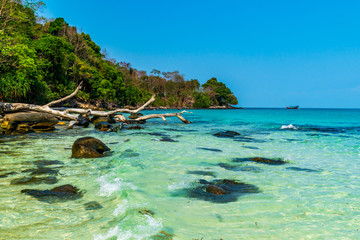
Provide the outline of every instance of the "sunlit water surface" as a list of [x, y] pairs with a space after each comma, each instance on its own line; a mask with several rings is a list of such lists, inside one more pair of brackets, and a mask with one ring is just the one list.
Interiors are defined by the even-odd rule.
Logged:
[[[185, 115], [193, 124], [185, 124], [174, 118], [164, 122], [160, 120], [149, 120], [142, 130], [125, 130], [115, 133], [96, 132], [91, 125], [88, 129], [79, 128], [68, 131], [59, 126], [56, 132], [7, 137], [0, 136], [0, 239], [199, 239], [360, 239], [360, 110], [327, 110], [305, 109], [296, 110], [270, 109], [245, 109], [241, 110], [197, 110]], [[235, 201], [222, 203], [189, 197], [185, 190], [197, 187], [200, 179], [211, 181], [217, 179], [231, 179], [258, 186], [258, 193], [241, 194]], [[96, 159], [71, 159], [71, 146], [76, 139], [85, 136], [92, 136], [102, 140], [114, 152], [108, 157]], [[70, 184], [80, 189], [84, 195], [77, 200], [48, 203], [19, 192], [24, 189], [48, 189], [65, 184]], [[50, 184], [46, 182], [23, 184], [11, 184], [22, 178], [31, 176], [29, 169], [37, 169], [40, 160], [58, 160], [45, 167], [59, 171], [39, 176], [58, 178], [58, 183]], [[234, 162], [233, 158], [246, 158], [251, 157], [280, 158], [289, 162], [282, 165], [270, 165], [253, 162]], [[215, 133], [229, 130], [242, 134], [233, 138], [220, 138], [212, 135]], [[296, 129], [280, 129], [284, 125], [292, 124]], [[97, 207], [89, 209], [86, 204], [95, 201]], [[164, 138], [172, 138], [175, 142], [159, 141]]]

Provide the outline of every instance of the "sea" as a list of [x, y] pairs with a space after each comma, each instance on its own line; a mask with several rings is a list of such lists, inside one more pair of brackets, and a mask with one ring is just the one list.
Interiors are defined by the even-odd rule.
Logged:
[[[156, 119], [148, 120], [141, 130], [123, 130], [116, 132], [99, 132], [91, 125], [87, 128], [76, 127], [67, 131], [65, 126], [58, 126], [56, 131], [13, 136], [0, 136], [0, 239], [92, 239], [96, 240], [137, 239], [231, 240], [235, 239], [360, 239], [360, 109], [229, 109], [225, 110], [193, 110], [183, 115], [192, 124], [184, 124], [178, 118]], [[71, 158], [71, 148], [75, 140], [86, 136], [98, 138], [111, 149], [111, 154], [102, 158]], [[20, 191], [25, 189], [48, 190], [68, 183], [80, 190], [81, 196], [74, 199], [51, 199], [35, 197]], [[171, 112], [176, 110], [146, 110], [143, 114]], [[211, 192], [211, 187], [222, 190], [217, 194]]]

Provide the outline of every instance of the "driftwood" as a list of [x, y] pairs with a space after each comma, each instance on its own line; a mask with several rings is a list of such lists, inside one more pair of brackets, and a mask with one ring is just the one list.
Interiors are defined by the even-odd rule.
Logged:
[[[74, 109], [74, 108], [63, 110], [56, 110], [49, 107], [60, 103], [75, 96], [82, 87], [82, 81], [73, 93], [65, 97], [58, 100], [53, 101], [43, 106], [31, 104], [17, 103], [8, 103], [0, 102], [0, 114], [4, 113], [24, 111], [32, 111], [48, 113], [55, 115], [63, 119], [67, 120], [71, 120], [69, 127], [70, 128], [78, 122], [79, 118], [79, 114], [88, 116], [92, 116], [107, 117], [107, 116], [114, 117], [119, 122], [130, 122], [122, 115], [115, 115], [121, 113], [137, 113], [144, 109], [150, 104], [155, 101], [155, 94], [144, 104], [138, 108], [134, 110], [126, 109], [117, 109], [109, 111], [101, 111], [89, 109]], [[182, 122], [187, 123], [191, 122], [187, 120], [181, 115], [187, 111], [183, 111], [176, 113], [154, 114], [145, 115], [132, 120], [130, 121], [142, 121], [155, 118], [160, 118], [166, 121], [166, 117], [178, 117]]]

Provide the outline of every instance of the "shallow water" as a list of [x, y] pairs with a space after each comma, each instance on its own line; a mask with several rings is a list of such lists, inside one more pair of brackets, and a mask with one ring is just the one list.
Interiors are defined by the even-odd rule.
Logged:
[[[0, 239], [305, 239], [360, 239], [360, 185], [360, 110], [334, 110], [312, 109], [289, 110], [277, 109], [245, 109], [241, 110], [195, 110], [185, 116], [192, 124], [183, 124], [177, 119], [170, 119], [165, 123], [160, 120], [149, 120], [142, 130], [126, 130], [116, 133], [104, 133], [95, 131], [92, 126], [87, 129], [80, 128], [68, 131], [59, 126], [57, 132], [8, 137], [0, 136]], [[218, 202], [189, 196], [190, 191], [200, 186], [199, 179], [210, 181], [221, 179], [230, 179], [256, 186], [259, 191], [255, 193], [243, 193], [236, 195], [236, 199], [228, 202]], [[78, 137], [91, 136], [98, 138], [108, 145], [113, 152], [110, 156], [98, 159], [70, 159], [72, 144]], [[82, 190], [82, 197], [74, 200], [53, 202], [42, 201], [20, 192], [24, 189], [50, 189], [65, 184], [70, 184]], [[37, 184], [10, 184], [16, 180], [32, 176], [38, 178], [54, 177], [58, 180], [53, 185], [43, 181]], [[256, 157], [281, 159], [287, 162], [281, 165], [270, 165], [257, 162], [235, 160]], [[219, 137], [212, 135], [223, 131], [235, 131], [241, 134], [231, 137]], [[48, 171], [39, 175], [32, 173], [39, 168], [49, 168], [56, 171]], [[297, 129], [280, 129], [284, 125], [293, 124]], [[165, 138], [176, 141], [160, 141]]]

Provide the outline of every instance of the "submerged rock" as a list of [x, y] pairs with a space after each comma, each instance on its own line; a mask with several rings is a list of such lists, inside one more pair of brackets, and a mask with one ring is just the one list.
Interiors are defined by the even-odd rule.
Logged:
[[50, 190], [45, 190], [27, 189], [21, 190], [21, 193], [24, 193], [38, 199], [40, 201], [44, 201], [50, 203], [60, 201], [75, 200], [81, 198], [83, 195], [81, 191], [77, 188], [71, 185], [67, 184], [68, 185], [64, 185], [57, 187], [56, 187]]
[[224, 203], [237, 201], [238, 197], [245, 194], [258, 193], [260, 192], [259, 188], [254, 185], [245, 183], [238, 181], [226, 179], [221, 179], [219, 180], [208, 181], [204, 180], [200, 180], [195, 188], [190, 189], [186, 189], [187, 195], [189, 197], [217, 203]]
[[121, 153], [120, 157], [128, 157], [126, 158], [136, 157], [140, 155], [140, 154], [135, 152], [131, 149], [126, 149], [125, 151]]
[[288, 162], [281, 159], [271, 159], [259, 157], [255, 157], [253, 158], [235, 158], [234, 157], [233, 162], [253, 162], [265, 164], [270, 165], [282, 165], [288, 163]]
[[187, 171], [187, 174], [191, 174], [200, 175], [207, 176], [216, 177], [216, 176], [214, 172], [206, 171]]
[[256, 150], [260, 148], [257, 147], [249, 146], [241, 146], [244, 148]]
[[103, 208], [103, 206], [97, 202], [95, 201], [90, 201], [92, 202], [88, 202], [83, 204], [86, 211], [87, 210], [97, 210]]
[[243, 171], [260, 172], [261, 170], [261, 169], [256, 167], [248, 166], [237, 165], [233, 165], [226, 163], [219, 163], [218, 165], [223, 168], [227, 170], [234, 171]]
[[206, 148], [198, 147], [197, 149], [205, 150], [209, 151], [218, 152], [222, 152], [222, 150], [218, 149], [210, 148]]
[[322, 172], [319, 170], [309, 169], [307, 168], [293, 167], [287, 167], [286, 169], [297, 171], [312, 172]]
[[128, 130], [139, 130], [144, 129], [144, 128], [138, 125], [134, 125], [136, 126], [132, 126], [125, 128]]
[[54, 165], [64, 165], [64, 163], [60, 161], [56, 160], [37, 160], [33, 162], [33, 163], [39, 167], [39, 168], [43, 166]]
[[58, 179], [55, 177], [51, 176], [45, 177], [41, 177], [28, 176], [20, 178], [14, 179], [13, 179], [10, 184], [13, 185], [35, 185], [44, 183], [45, 184], [54, 184], [58, 182]]
[[160, 141], [165, 142], [179, 142], [168, 137], [164, 137], [160, 139]]
[[233, 131], [224, 131], [226, 132], [221, 132], [213, 134], [214, 136], [222, 138], [233, 138], [235, 136], [241, 135], [237, 132]]
[[42, 166], [39, 167], [35, 169], [29, 169], [21, 171], [24, 173], [26, 172], [30, 172], [32, 176], [33, 175], [39, 175], [50, 174], [57, 175], [59, 171], [60, 170], [48, 168], [46, 167], [40, 167]]
[[106, 156], [105, 152], [110, 150], [103, 142], [96, 138], [90, 137], [82, 137], [84, 138], [80, 138], [75, 141], [72, 147], [72, 156], [70, 157], [79, 158], [93, 158], [102, 157]]

